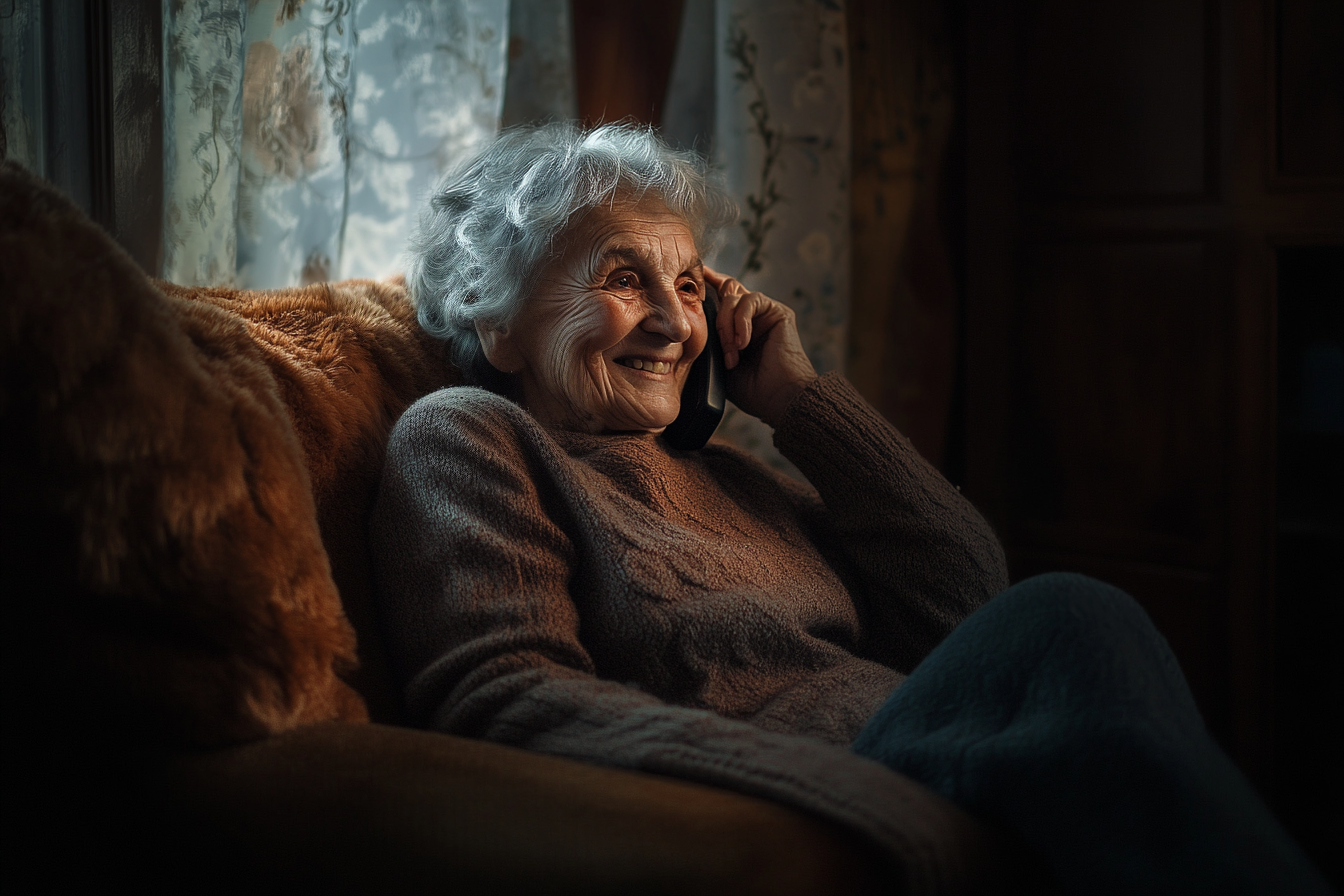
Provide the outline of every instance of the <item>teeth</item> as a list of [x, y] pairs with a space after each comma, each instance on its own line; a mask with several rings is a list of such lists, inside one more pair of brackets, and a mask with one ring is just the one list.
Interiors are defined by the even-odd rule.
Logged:
[[647, 371], [659, 374], [670, 373], [673, 365], [669, 362], [644, 360], [636, 358], [622, 360], [621, 363], [634, 369]]

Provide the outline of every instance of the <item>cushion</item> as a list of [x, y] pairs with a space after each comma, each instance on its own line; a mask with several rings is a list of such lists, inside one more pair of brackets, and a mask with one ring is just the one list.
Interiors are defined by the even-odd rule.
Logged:
[[[331, 446], [371, 463], [364, 428], [294, 424], [281, 395], [296, 394], [294, 382], [278, 384], [267, 350], [252, 337], [257, 328], [226, 308], [227, 302], [155, 286], [110, 238], [53, 188], [11, 162], [0, 165], [0, 422], [1, 559], [7, 595], [4, 601], [5, 700], [16, 730], [96, 731], [107, 740], [128, 732], [174, 746], [206, 746], [250, 740], [319, 720], [367, 718], [364, 702], [338, 675], [356, 664], [355, 636], [343, 610], [321, 537], [304, 448], [315, 432], [340, 432]], [[335, 460], [314, 470], [321, 487], [338, 488], [341, 463]]]

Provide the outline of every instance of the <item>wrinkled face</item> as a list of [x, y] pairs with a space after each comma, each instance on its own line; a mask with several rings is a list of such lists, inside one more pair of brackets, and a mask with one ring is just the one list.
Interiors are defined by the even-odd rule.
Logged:
[[599, 206], [574, 223], [557, 243], [558, 254], [546, 265], [516, 319], [505, 331], [480, 332], [487, 356], [498, 369], [518, 375], [526, 407], [542, 423], [576, 431], [657, 433], [677, 418], [680, 395], [691, 365], [706, 345], [707, 327], [702, 305], [705, 289], [701, 263], [690, 228], [659, 199], [647, 198]]

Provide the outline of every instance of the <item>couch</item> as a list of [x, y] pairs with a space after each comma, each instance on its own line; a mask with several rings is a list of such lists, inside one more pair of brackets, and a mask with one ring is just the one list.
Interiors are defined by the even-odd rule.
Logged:
[[1037, 888], [1040, 868], [1018, 845], [912, 781], [908, 850], [881, 851], [834, 822], [743, 795], [627, 770], [600, 768], [406, 727], [371, 599], [365, 529], [389, 427], [414, 398], [457, 381], [438, 344], [422, 336], [401, 282], [347, 281], [263, 292], [181, 287], [152, 280], [56, 189], [9, 162], [0, 165], [0, 290], [4, 319], [0, 415], [3, 419], [4, 723], [3, 861], [6, 890], [350, 892], [726, 893], [1007, 892]]

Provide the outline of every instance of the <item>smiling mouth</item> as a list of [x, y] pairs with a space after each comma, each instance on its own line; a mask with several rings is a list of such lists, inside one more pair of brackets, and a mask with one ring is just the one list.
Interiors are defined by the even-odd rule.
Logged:
[[658, 361], [636, 358], [620, 358], [615, 362], [632, 369], [641, 370], [657, 374], [666, 374], [671, 372], [673, 368], [673, 363], [665, 361]]

